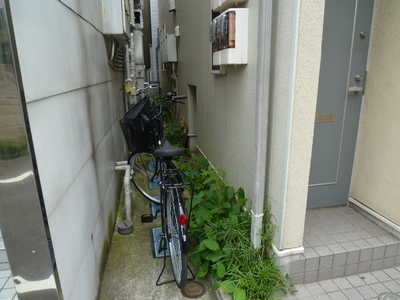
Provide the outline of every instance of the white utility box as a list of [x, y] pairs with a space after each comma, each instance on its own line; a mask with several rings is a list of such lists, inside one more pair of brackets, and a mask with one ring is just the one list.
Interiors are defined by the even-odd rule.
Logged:
[[162, 63], [177, 62], [177, 53], [176, 42], [176, 38], [174, 34], [167, 34], [161, 41], [161, 53]]
[[210, 42], [212, 43], [213, 59], [213, 65], [240, 65], [247, 64], [248, 60], [248, 16], [249, 12], [248, 8], [233, 8], [225, 11], [215, 18], [213, 20], [210, 25]]
[[169, 11], [172, 12], [170, 11], [175, 11], [176, 9], [176, 5], [175, 0], [169, 0]]
[[102, 16], [103, 30], [103, 34], [111, 36], [115, 38], [124, 45], [128, 42], [129, 38], [127, 34], [127, 29], [128, 27], [126, 14], [125, 16], [124, 0], [102, 0]]

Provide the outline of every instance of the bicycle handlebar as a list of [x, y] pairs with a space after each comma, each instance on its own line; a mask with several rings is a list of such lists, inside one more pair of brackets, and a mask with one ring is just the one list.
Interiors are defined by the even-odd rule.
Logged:
[[146, 115], [142, 114], [141, 115], [142, 120], [146, 123], [150, 123], [153, 120], [158, 120], [162, 113], [163, 107], [164, 102], [168, 101], [176, 103], [184, 104], [186, 104], [182, 102], [177, 100], [185, 99], [188, 97], [185, 95], [175, 95], [174, 93], [170, 92], [166, 94], [166, 98], [165, 98], [160, 102], [158, 106], [160, 108], [158, 113], [154, 115], [151, 119]]
[[186, 99], [188, 97], [185, 95], [176, 95], [178, 96], [174, 96], [172, 97], [173, 101], [176, 100], [182, 99]]

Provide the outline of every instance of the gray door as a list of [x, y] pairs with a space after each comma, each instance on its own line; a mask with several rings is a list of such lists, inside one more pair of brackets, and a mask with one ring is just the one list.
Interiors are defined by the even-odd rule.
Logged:
[[307, 209], [347, 204], [348, 199], [357, 135], [361, 104], [366, 76], [366, 66], [371, 28], [373, 5], [373, 0], [327, 0], [325, 6], [325, 13], [320, 76], [311, 165]]

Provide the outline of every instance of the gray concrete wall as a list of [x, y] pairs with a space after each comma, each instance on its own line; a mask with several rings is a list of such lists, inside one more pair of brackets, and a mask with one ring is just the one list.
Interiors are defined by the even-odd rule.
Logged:
[[[202, 1], [190, 0], [188, 1], [176, 1], [176, 12], [168, 12], [168, 1], [159, 1], [160, 23], [160, 28], [165, 22], [168, 33], [173, 33], [175, 26], [179, 25], [181, 35], [178, 39], [178, 63], [179, 93], [187, 95], [189, 86], [196, 91], [197, 105], [197, 145], [212, 163], [220, 166], [220, 169], [226, 171], [227, 180], [238, 187], [243, 187], [251, 199], [252, 195], [255, 146], [255, 95], [257, 59], [257, 40], [258, 5], [257, 1], [251, 1], [242, 6], [250, 8], [249, 23], [249, 46], [248, 65], [228, 67], [226, 75], [211, 75], [211, 46], [208, 38], [211, 19], [211, 7], [209, 1]], [[166, 93], [170, 88], [167, 72], [163, 72], [162, 90]], [[186, 107], [180, 107], [186, 120], [192, 119]], [[188, 106], [193, 104], [189, 102]]]
[[23, 84], [42, 189], [63, 293], [66, 300], [85, 299], [96, 299], [100, 280], [101, 266], [109, 240], [110, 227], [113, 223], [119, 187], [118, 173], [114, 172], [114, 164], [123, 153], [123, 138], [118, 124], [123, 106], [122, 95], [120, 91], [122, 81], [121, 74], [113, 71], [108, 64], [107, 44], [102, 33], [102, 22], [101, 3], [97, 1], [56, 1], [46, 0], [35, 2], [34, 6], [29, 0], [10, 1]]
[[[268, 142], [268, 170], [266, 186], [267, 201], [270, 205], [278, 227], [275, 234], [274, 243], [279, 250], [302, 246], [312, 141], [318, 83], [324, 9], [324, 1], [297, 2], [289, 1], [273, 1], [273, 8], [270, 107]], [[208, 37], [208, 28], [211, 18], [211, 5], [206, 1], [178, 1], [176, 3], [176, 12], [168, 12], [168, 2], [159, 1], [160, 25], [166, 24], [167, 32], [172, 33], [175, 26], [180, 25], [181, 36], [178, 41], [178, 63], [179, 93], [196, 93], [197, 105], [197, 145], [211, 162], [227, 172], [226, 179], [237, 187], [242, 186], [251, 200], [258, 196], [253, 194], [255, 170], [255, 151], [257, 143], [255, 139], [256, 93], [258, 26], [258, 1], [248, 1], [240, 7], [249, 7], [248, 64], [243, 66], [229, 66], [225, 75], [211, 75], [211, 52]], [[189, 109], [184, 108], [181, 113], [191, 122], [191, 104], [189, 99]], [[163, 82], [164, 92], [170, 88], [166, 71]]]

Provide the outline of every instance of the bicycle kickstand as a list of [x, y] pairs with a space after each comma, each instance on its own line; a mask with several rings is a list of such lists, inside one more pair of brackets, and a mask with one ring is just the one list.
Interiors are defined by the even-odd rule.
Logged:
[[158, 278], [156, 282], [156, 286], [160, 286], [165, 284], [174, 282], [176, 280], [170, 280], [159, 283], [161, 282], [159, 282], [166, 267], [167, 248], [167, 243], [166, 239], [167, 239], [165, 235], [161, 234], [160, 244], [159, 246], [158, 253], [162, 253], [160, 252], [164, 251], [163, 263], [163, 267]]

